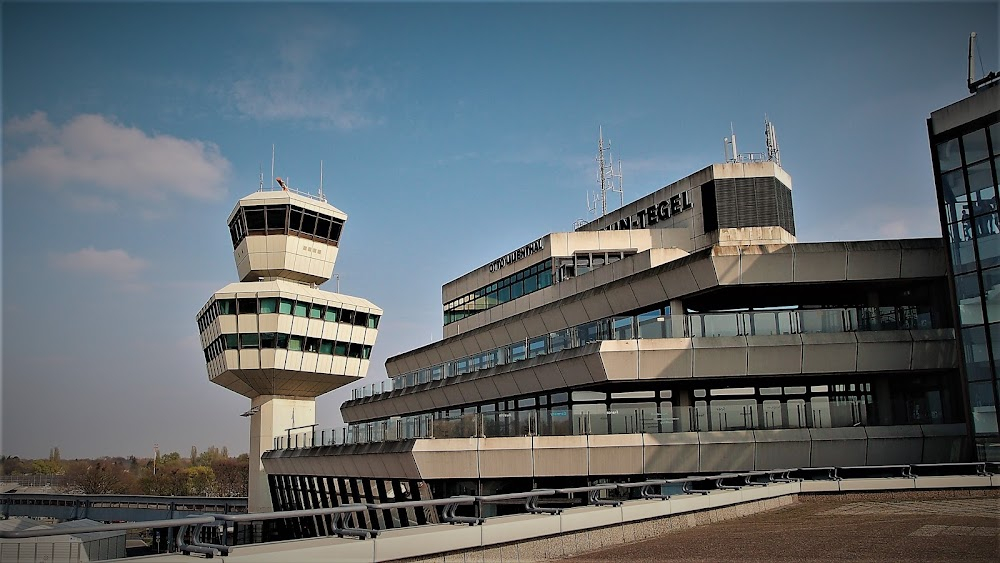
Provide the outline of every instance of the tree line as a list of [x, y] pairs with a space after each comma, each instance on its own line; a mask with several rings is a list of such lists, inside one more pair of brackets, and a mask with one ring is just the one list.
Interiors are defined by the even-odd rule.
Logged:
[[39, 475], [58, 476], [62, 492], [80, 494], [135, 494], [169, 496], [204, 496], [247, 497], [249, 473], [249, 459], [246, 453], [233, 458], [229, 457], [227, 448], [211, 447], [201, 453], [192, 445], [190, 457], [183, 457], [177, 451], [149, 458], [125, 457], [105, 457], [97, 459], [62, 460], [57, 447], [52, 449], [48, 459], [22, 459], [16, 456], [0, 456], [0, 475], [18, 476]]

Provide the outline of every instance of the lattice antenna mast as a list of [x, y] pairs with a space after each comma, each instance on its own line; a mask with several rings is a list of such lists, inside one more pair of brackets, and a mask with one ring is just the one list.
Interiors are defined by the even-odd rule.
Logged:
[[771, 123], [765, 113], [765, 133], [767, 152], [767, 160], [774, 162], [780, 166], [780, 152], [776, 135], [775, 129], [772, 122]]
[[607, 214], [607, 197], [609, 192], [619, 192], [621, 201], [620, 206], [624, 206], [624, 199], [622, 183], [621, 160], [616, 170], [611, 153], [611, 145], [610, 140], [606, 145], [603, 139], [603, 128], [599, 128], [599, 151], [596, 159], [598, 163], [598, 179], [599, 191], [588, 197], [588, 208], [591, 214], [600, 217]]

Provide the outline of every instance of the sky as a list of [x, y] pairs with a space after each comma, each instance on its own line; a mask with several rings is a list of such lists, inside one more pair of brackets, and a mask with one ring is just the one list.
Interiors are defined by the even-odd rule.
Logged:
[[[63, 458], [137, 455], [225, 446], [234, 454], [248, 450], [249, 400], [208, 381], [194, 316], [217, 289], [238, 280], [225, 219], [239, 198], [258, 189], [262, 169], [269, 184], [272, 144], [276, 173], [298, 189], [315, 192], [324, 166], [323, 189], [330, 203], [348, 214], [336, 266], [341, 292], [369, 299], [385, 310], [366, 383], [385, 380], [385, 359], [441, 338], [441, 285], [547, 233], [571, 230], [576, 219], [588, 219], [587, 194], [597, 188], [596, 154], [600, 127], [622, 167], [626, 203], [723, 159], [723, 138], [735, 130], [741, 152], [763, 152], [765, 113], [775, 125], [784, 169], [791, 175], [798, 240], [815, 241], [940, 236], [926, 129], [928, 113], [966, 96], [968, 33], [979, 33], [978, 76], [998, 66], [998, 3], [981, 3], [419, 3], [74, 3], [2, 3], [2, 399], [0, 452], [35, 459], [58, 447]], [[361, 382], [318, 398], [317, 421], [322, 429], [341, 425], [339, 406]]]

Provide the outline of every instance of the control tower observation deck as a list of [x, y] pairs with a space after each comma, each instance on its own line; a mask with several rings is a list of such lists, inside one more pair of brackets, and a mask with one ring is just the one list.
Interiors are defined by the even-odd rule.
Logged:
[[315, 425], [315, 397], [366, 376], [382, 310], [368, 300], [322, 290], [316, 286], [331, 279], [347, 215], [320, 197], [284, 190], [261, 190], [239, 200], [228, 220], [239, 280], [218, 290], [199, 311], [197, 319], [209, 380], [252, 399], [247, 415], [251, 420], [249, 511], [270, 511], [272, 507], [260, 454], [273, 447], [274, 438], [290, 429]]

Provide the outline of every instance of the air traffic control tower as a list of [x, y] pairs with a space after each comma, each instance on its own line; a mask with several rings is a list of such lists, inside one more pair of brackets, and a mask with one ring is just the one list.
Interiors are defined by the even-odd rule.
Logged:
[[279, 177], [280, 190], [261, 190], [240, 199], [228, 220], [239, 280], [218, 290], [198, 313], [197, 319], [210, 381], [251, 398], [250, 408], [244, 415], [250, 417], [250, 470], [248, 507], [251, 512], [272, 511], [267, 477], [260, 459], [262, 452], [273, 448], [274, 438], [296, 428], [299, 432], [316, 424], [315, 397], [365, 377], [382, 310], [365, 299], [330, 292], [317, 288], [332, 276], [346, 214], [326, 202], [325, 198], [288, 190]]

